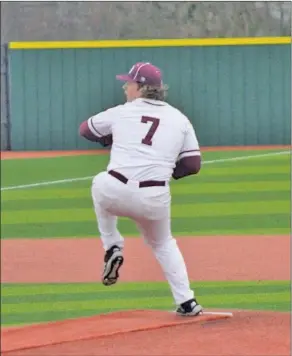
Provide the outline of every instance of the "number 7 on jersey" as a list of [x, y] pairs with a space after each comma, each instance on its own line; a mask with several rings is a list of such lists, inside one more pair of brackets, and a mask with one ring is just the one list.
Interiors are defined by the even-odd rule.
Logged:
[[159, 119], [145, 116], [142, 116], [141, 121], [143, 123], [147, 123], [151, 122], [152, 123], [145, 137], [141, 141], [143, 144], [151, 146], [152, 144], [152, 139], [159, 125], [160, 120]]

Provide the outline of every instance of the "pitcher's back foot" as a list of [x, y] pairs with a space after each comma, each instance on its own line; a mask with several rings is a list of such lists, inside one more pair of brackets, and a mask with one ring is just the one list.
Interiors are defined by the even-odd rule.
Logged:
[[183, 303], [177, 308], [176, 313], [177, 315], [184, 316], [197, 316], [202, 314], [203, 310], [202, 306], [199, 304], [198, 303], [196, 299], [194, 298], [195, 299], [191, 299]]

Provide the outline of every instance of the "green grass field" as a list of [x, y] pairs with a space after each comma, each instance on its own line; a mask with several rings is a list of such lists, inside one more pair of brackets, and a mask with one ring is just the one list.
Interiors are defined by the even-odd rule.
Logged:
[[[290, 188], [290, 156], [285, 154], [277, 156], [269, 156], [238, 161], [216, 162], [205, 165], [198, 176], [172, 182], [172, 227], [174, 235], [243, 234], [289, 234]], [[2, 191], [1, 206], [2, 238], [81, 237], [97, 236], [96, 223], [90, 193], [91, 178], [70, 183], [49, 185], [26, 189], [6, 190]], [[2, 161], [1, 177], [2, 187], [6, 187], [66, 179], [92, 176], [106, 168], [108, 156], [80, 156], [78, 157], [61, 157], [55, 158]], [[263, 153], [260, 151], [230, 151], [226, 152], [204, 152], [204, 160], [208, 161]], [[137, 236], [136, 226], [127, 219], [121, 219], [119, 227], [124, 236]], [[267, 153], [272, 151], [262, 151]]]
[[[273, 155], [248, 159], [227, 161], [216, 161], [237, 157], [273, 153], [281, 150], [247, 151], [235, 151], [204, 152], [203, 156], [205, 163], [199, 175], [171, 183], [172, 198], [172, 229], [175, 236], [186, 235], [200, 236], [207, 235], [290, 234], [290, 154]], [[90, 194], [91, 178], [52, 185], [52, 181], [90, 177], [105, 169], [108, 161], [108, 156], [79, 156], [40, 159], [6, 160], [1, 162], [1, 239], [42, 238], [54, 238], [58, 237], [75, 238], [90, 237], [95, 238], [98, 234]], [[2, 284], [2, 325], [8, 325], [40, 322], [89, 315], [121, 309], [143, 308], [170, 309], [174, 306], [168, 287], [165, 283], [122, 283], [109, 290], [98, 283], [94, 284], [81, 284], [58, 284], [24, 285]], [[290, 281], [276, 281], [258, 282], [237, 282], [195, 283], [200, 301], [205, 307], [276, 310], [281, 311], [288, 311], [290, 307]], [[138, 233], [133, 223], [126, 219], [121, 219], [119, 225], [121, 232], [126, 236], [134, 238]], [[7, 190], [8, 187], [22, 186], [46, 181], [46, 185]]]
[[[174, 308], [173, 301], [167, 283], [121, 283], [110, 289], [99, 284], [53, 284], [31, 285], [3, 285], [2, 290], [2, 324], [7, 325], [34, 323], [93, 315], [119, 310], [136, 309], [151, 309], [170, 310]], [[193, 287], [198, 289], [197, 296], [205, 308], [239, 309], [283, 311], [288, 311], [290, 307], [290, 283], [286, 281], [277, 281], [275, 282], [216, 282], [192, 283]]]

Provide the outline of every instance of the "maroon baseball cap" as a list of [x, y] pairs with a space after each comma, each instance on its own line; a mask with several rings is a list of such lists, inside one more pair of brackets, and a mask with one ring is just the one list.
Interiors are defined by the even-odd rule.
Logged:
[[132, 67], [129, 72], [130, 73], [118, 75], [117, 74], [116, 79], [123, 81], [124, 81], [136, 82], [148, 85], [161, 86], [162, 84], [162, 77], [161, 70], [157, 67], [148, 62], [139, 62], [132, 66]]

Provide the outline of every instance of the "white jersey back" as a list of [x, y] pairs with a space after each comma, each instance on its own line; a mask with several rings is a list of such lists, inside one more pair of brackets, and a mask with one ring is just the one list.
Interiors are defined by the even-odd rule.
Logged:
[[113, 135], [113, 142], [108, 170], [115, 170], [125, 176], [129, 179], [141, 181], [146, 180], [156, 180], [169, 181], [177, 160], [183, 157], [192, 155], [200, 155], [199, 145], [196, 136], [195, 131], [187, 117], [178, 110], [167, 103], [159, 101], [139, 98], [131, 102], [111, 108], [92, 117], [88, 121], [88, 125], [92, 133], [98, 136]]

